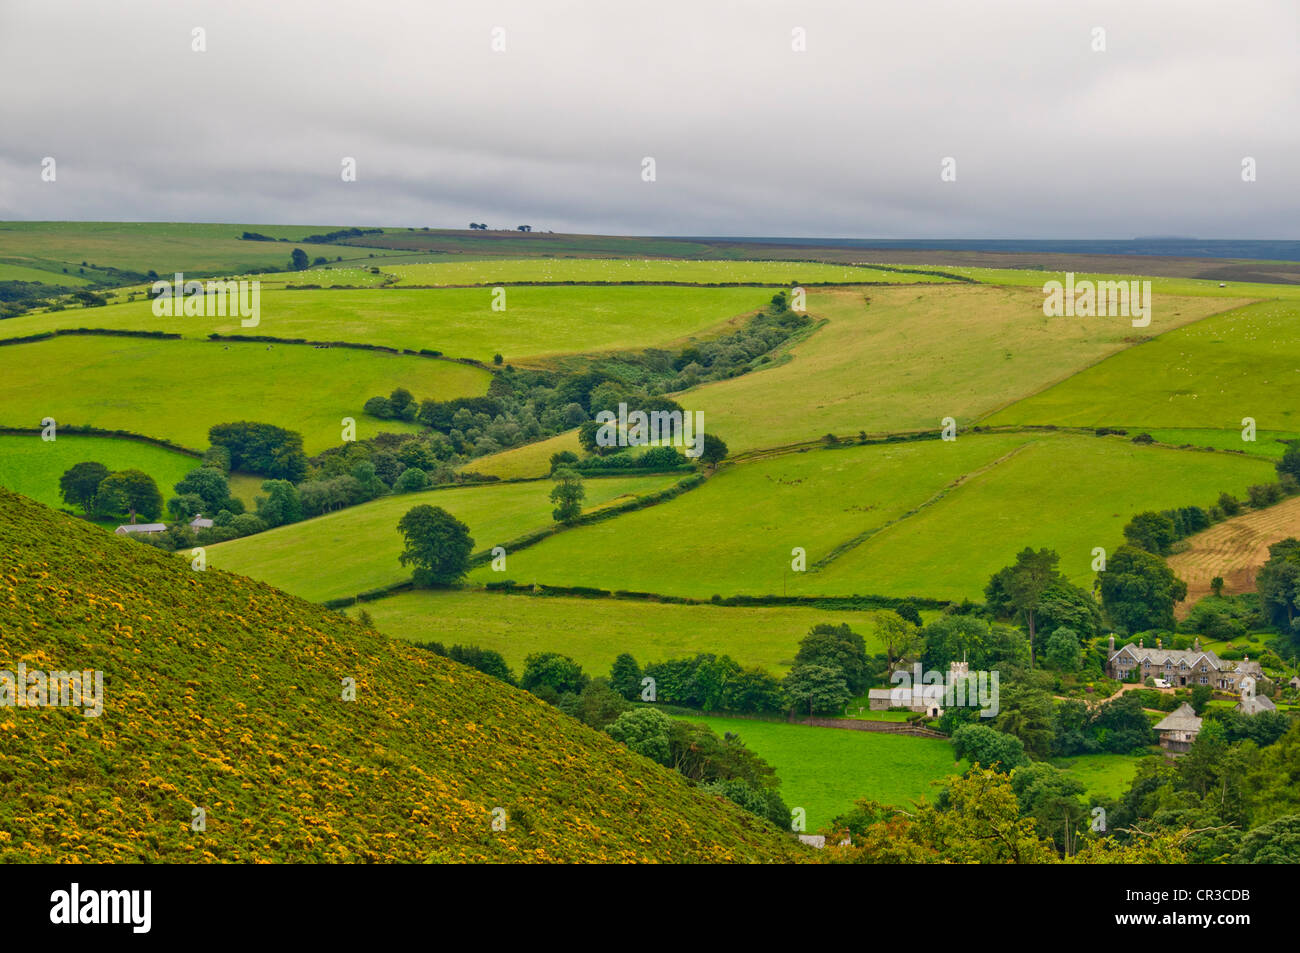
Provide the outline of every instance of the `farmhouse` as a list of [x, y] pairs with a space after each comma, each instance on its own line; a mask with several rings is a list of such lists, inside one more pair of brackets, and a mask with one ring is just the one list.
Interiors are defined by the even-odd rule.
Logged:
[[1202, 719], [1196, 715], [1190, 704], [1185, 702], [1154, 726], [1159, 735], [1160, 746], [1172, 752], [1179, 753], [1188, 751], [1201, 729]]
[[165, 532], [167, 528], [165, 523], [148, 523], [146, 524], [129, 524], [121, 525], [116, 528], [115, 533], [119, 535], [150, 535]]
[[1136, 645], [1130, 644], [1116, 651], [1113, 634], [1109, 639], [1107, 669], [1110, 677], [1124, 681], [1136, 675], [1141, 682], [1149, 678], [1166, 680], [1173, 687], [1204, 685], [1220, 690], [1237, 691], [1243, 679], [1263, 677], [1259, 662], [1251, 662], [1248, 657], [1239, 662], [1223, 660], [1211, 651], [1202, 651], [1198, 637], [1190, 650], [1163, 649], [1162, 640], [1157, 639], [1156, 648], [1146, 648], [1142, 639]]
[[207, 519], [203, 518], [201, 513], [196, 515], [194, 519], [189, 523], [191, 529], [197, 532], [202, 529], [213, 527], [214, 523], [212, 519]]

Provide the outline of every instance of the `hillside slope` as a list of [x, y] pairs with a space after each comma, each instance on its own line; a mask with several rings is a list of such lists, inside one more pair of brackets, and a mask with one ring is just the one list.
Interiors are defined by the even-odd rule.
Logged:
[[[118, 538], [0, 488], [0, 670], [103, 670], [103, 714], [95, 718], [69, 707], [0, 707], [0, 861], [676, 861], [778, 861], [806, 856], [791, 837], [726, 802], [692, 789], [681, 779], [524, 693], [459, 665], [381, 636], [333, 613], [230, 573], [194, 571], [179, 558]], [[507, 831], [492, 831], [492, 810], [508, 811]], [[206, 831], [190, 830], [195, 807], [206, 812]], [[355, 678], [356, 701], [343, 701], [343, 679]]]

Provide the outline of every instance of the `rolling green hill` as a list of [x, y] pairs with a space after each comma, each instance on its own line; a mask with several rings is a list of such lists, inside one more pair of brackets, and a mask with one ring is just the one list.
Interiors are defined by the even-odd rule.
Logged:
[[[525, 693], [255, 582], [217, 571], [194, 572], [183, 561], [69, 518], [0, 489], [0, 669], [102, 671], [102, 714], [93, 718], [71, 707], [0, 706], [0, 862], [122, 862], [785, 861], [807, 855], [788, 835], [727, 802], [691, 789], [687, 782]], [[492, 830], [494, 808], [505, 810], [506, 830]], [[344, 700], [344, 680], [355, 679], [355, 701]], [[203, 810], [205, 830], [194, 830], [195, 808]]]
[[0, 337], [15, 338], [62, 328], [88, 328], [160, 331], [203, 339], [210, 333], [259, 335], [314, 341], [341, 341], [414, 350], [433, 349], [451, 357], [490, 361], [497, 352], [513, 363], [529, 357], [665, 345], [759, 311], [773, 295], [770, 287], [706, 288], [662, 286], [611, 286], [515, 287], [505, 290], [505, 310], [494, 310], [492, 288], [283, 290], [269, 286], [261, 292], [259, 326], [243, 329], [239, 316], [181, 317], [155, 316], [148, 300], [27, 315], [3, 321]]
[[[411, 570], [398, 564], [404, 541], [396, 529], [399, 519], [414, 506], [425, 504], [442, 507], [468, 525], [477, 552], [489, 552], [497, 545], [509, 548], [510, 543], [523, 535], [553, 526], [550, 481], [460, 487], [382, 497], [370, 502], [210, 547], [209, 558], [213, 566], [256, 578], [304, 598], [320, 601], [345, 597], [409, 579]], [[587, 511], [671, 486], [680, 476], [649, 476], [593, 479], [585, 482]], [[506, 577], [511, 577], [517, 555], [508, 552]], [[502, 579], [504, 574], [488, 570], [493, 579]]]
[[86, 425], [147, 435], [201, 451], [208, 446], [208, 429], [218, 423], [252, 419], [301, 432], [308, 455], [341, 444], [343, 417], [353, 417], [359, 440], [382, 432], [416, 432], [419, 426], [401, 421], [381, 421], [363, 414], [365, 400], [403, 385], [422, 398], [444, 399], [485, 394], [491, 376], [486, 370], [465, 364], [355, 349], [137, 338], [66, 336], [0, 347], [0, 426], [35, 427], [48, 415], [64, 427]]
[[[1054, 548], [1062, 555], [1061, 570], [1078, 583], [1089, 581], [1093, 546], [1113, 548], [1123, 544], [1122, 527], [1140, 510], [1212, 504], [1223, 491], [1242, 496], [1249, 485], [1273, 479], [1272, 465], [1261, 457], [1137, 446], [1122, 438], [1027, 432], [965, 435], [950, 443], [933, 440], [814, 450], [753, 459], [724, 468], [701, 488], [660, 506], [554, 536], [522, 552], [511, 562], [510, 575], [520, 581], [645, 591], [704, 598], [719, 594], [931, 596], [950, 599], [979, 598], [987, 579], [1026, 546]], [[792, 549], [805, 548], [809, 572], [791, 572]], [[492, 573], [478, 568], [469, 577], [477, 583], [491, 582]], [[683, 532], [662, 532], [662, 527], [683, 527]]]

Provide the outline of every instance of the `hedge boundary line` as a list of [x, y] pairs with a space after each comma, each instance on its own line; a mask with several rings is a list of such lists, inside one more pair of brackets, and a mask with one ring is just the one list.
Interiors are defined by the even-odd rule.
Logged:
[[[702, 485], [708, 478], [698, 473], [686, 477], [666, 489], [583, 515], [567, 525], [559, 524], [542, 528], [498, 544], [506, 549], [507, 553], [516, 552], [534, 545], [545, 539], [571, 528], [597, 523], [633, 511], [666, 502]], [[410, 579], [362, 592], [354, 596], [326, 600], [322, 603], [326, 608], [339, 609], [361, 602], [367, 602], [413, 588]], [[470, 556], [469, 567], [474, 568], [490, 562], [493, 557], [491, 550], [484, 550]]]
[[[124, 430], [107, 429], [84, 425], [66, 425], [56, 423], [56, 440], [59, 433], [70, 433], [80, 435], [105, 437], [145, 443], [200, 459], [204, 456], [203, 452], [173, 442], [162, 438], [157, 438]], [[39, 435], [43, 433], [43, 428], [4, 427], [0, 425], [0, 435]]]
[[450, 357], [439, 351], [431, 349], [406, 349], [368, 343], [339, 341], [324, 341], [301, 338], [287, 338], [265, 335], [223, 334], [211, 331], [207, 336], [210, 341], [248, 342], [255, 343], [277, 343], [285, 345], [309, 345], [315, 348], [342, 348], [380, 352], [394, 355], [420, 357], [471, 366], [493, 373], [497, 372], [496, 368], [476, 359]]
[[0, 346], [5, 346], [36, 342], [62, 336], [94, 336], [140, 338], [167, 340], [182, 340], [182, 334], [157, 331], [149, 331], [118, 329], [74, 328], [62, 328], [20, 337], [0, 339]]

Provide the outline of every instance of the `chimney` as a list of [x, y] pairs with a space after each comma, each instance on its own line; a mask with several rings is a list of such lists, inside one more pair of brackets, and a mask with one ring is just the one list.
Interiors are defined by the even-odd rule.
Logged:
[[1157, 648], [1161, 650], [1163, 646], [1162, 642], [1162, 638], [1158, 637], [1157, 640]]
[[1108, 640], [1108, 654], [1114, 654], [1115, 650], [1115, 638], [1113, 633], [1111, 633]]
[[1199, 637], [1198, 635], [1194, 640], [1193, 647], [1194, 652], [1201, 652], [1201, 647]]

